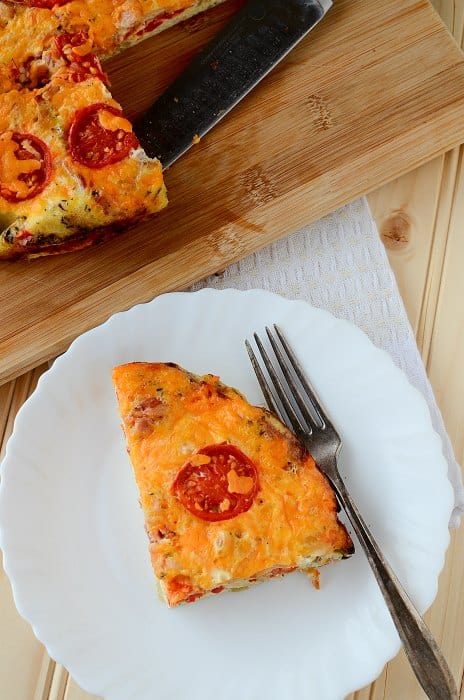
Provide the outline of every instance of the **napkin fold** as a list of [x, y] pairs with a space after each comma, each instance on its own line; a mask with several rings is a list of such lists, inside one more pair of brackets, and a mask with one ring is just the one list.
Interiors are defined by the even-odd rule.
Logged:
[[387, 351], [399, 368], [405, 372], [411, 384], [421, 392], [428, 403], [433, 426], [442, 439], [443, 452], [448, 464], [448, 475], [455, 492], [455, 504], [450, 523], [450, 527], [457, 527], [464, 512], [464, 491], [460, 467], [457, 462], [429, 381], [387, 256], [366, 200], [362, 198], [348, 205], [229, 267], [219, 274], [207, 278], [190, 287], [192, 291], [205, 287], [247, 289], [261, 288], [278, 293], [290, 299], [302, 299], [358, 326], [367, 334], [375, 345]]

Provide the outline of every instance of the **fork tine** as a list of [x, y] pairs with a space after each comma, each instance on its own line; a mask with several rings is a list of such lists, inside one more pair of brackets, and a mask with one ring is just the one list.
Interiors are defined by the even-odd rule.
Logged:
[[288, 361], [285, 357], [270, 329], [266, 326], [266, 332], [276, 357], [289, 387], [303, 417], [313, 430], [317, 430], [320, 426], [315, 420], [308, 408], [299, 388], [292, 375], [289, 369]]
[[285, 351], [302, 386], [306, 393], [315, 412], [321, 423], [321, 428], [323, 429], [328, 425], [332, 425], [326, 414], [318, 398], [314, 389], [305, 375], [301, 366], [294, 352], [285, 337], [283, 333], [278, 326], [274, 323], [274, 329]]
[[254, 332], [254, 338], [264, 364], [287, 417], [289, 422], [295, 433], [300, 435], [306, 432], [311, 432], [311, 426], [308, 426], [309, 430], [303, 426], [289, 399], [286, 394], [282, 384], [274, 369], [270, 359], [258, 335]]
[[248, 340], [245, 340], [245, 345], [253, 368], [265, 399], [269, 409], [279, 416], [279, 411], [273, 397], [268, 388], [267, 382], [254, 352]]

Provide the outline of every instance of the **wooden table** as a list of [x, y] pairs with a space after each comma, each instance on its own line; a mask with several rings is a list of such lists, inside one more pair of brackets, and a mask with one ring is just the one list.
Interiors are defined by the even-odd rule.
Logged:
[[[459, 461], [463, 463], [464, 451], [464, 299], [464, 151], [461, 147], [370, 194], [369, 201], [396, 275], [406, 308]], [[68, 675], [65, 669], [51, 660], [26, 623], [17, 615], [6, 576], [0, 572], [0, 616], [2, 633], [0, 663], [0, 697], [10, 700], [91, 700]], [[438, 597], [425, 617], [450, 664], [459, 688], [464, 682], [464, 526], [453, 532], [444, 570], [441, 574]], [[350, 696], [349, 700], [419, 700], [425, 698], [410, 669], [404, 654], [400, 653], [386, 668], [374, 684]], [[32, 390], [45, 367], [41, 366], [0, 388], [0, 457], [12, 428], [15, 414]], [[461, 47], [464, 39], [464, 0], [431, 0]]]

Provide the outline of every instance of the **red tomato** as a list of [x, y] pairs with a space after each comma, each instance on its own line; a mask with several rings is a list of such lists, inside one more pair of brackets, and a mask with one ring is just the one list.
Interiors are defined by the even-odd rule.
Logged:
[[[197, 455], [203, 455], [210, 458], [209, 462], [200, 465], [189, 462], [181, 469], [172, 485], [173, 493], [187, 510], [202, 520], [211, 521], [220, 521], [233, 518], [246, 511], [251, 507], [259, 487], [257, 468], [250, 459], [236, 447], [227, 443], [220, 444], [207, 446], [198, 451]], [[237, 490], [233, 491], [234, 483]], [[241, 484], [239, 489], [236, 484]]]
[[189, 603], [195, 602], [198, 599], [202, 597], [203, 597], [204, 594], [202, 593], [195, 593], [190, 595], [184, 600]]
[[153, 31], [164, 22], [168, 20], [185, 11], [185, 8], [175, 11], [168, 11], [161, 14], [149, 21], [146, 25], [136, 32], [136, 36], [142, 36]]
[[69, 129], [68, 138], [69, 149], [74, 160], [88, 167], [97, 169], [120, 161], [129, 155], [130, 151], [139, 146], [138, 139], [132, 131], [127, 131], [121, 128], [115, 130], [104, 128], [100, 122], [99, 115], [106, 112], [117, 117], [123, 117], [122, 110], [103, 103], [97, 103], [80, 109], [75, 112], [73, 120]]
[[95, 77], [108, 84], [108, 78], [102, 68], [99, 58], [94, 54], [89, 51], [83, 55], [73, 49], [85, 45], [88, 41], [88, 36], [86, 32], [81, 31], [73, 34], [69, 33], [63, 33], [54, 37], [54, 41], [59, 54], [66, 62], [71, 69], [70, 74], [71, 79], [75, 82], [81, 82], [90, 76]]
[[[16, 160], [25, 162], [23, 172], [9, 180], [3, 175], [4, 181], [0, 181], [0, 195], [9, 202], [14, 203], [30, 199], [39, 194], [46, 186], [50, 179], [52, 169], [51, 164], [52, 160], [49, 148], [41, 139], [30, 134], [13, 132], [7, 142], [12, 141], [16, 146], [14, 153]], [[2, 141], [0, 135], [0, 155], [2, 146]]]
[[287, 574], [291, 573], [296, 570], [296, 567], [278, 567], [274, 569], [269, 573], [269, 578], [280, 576], [283, 576]]
[[58, 51], [63, 57], [67, 58], [69, 52], [72, 48], [84, 45], [88, 39], [88, 34], [83, 31], [75, 33], [70, 33], [66, 32], [59, 34], [54, 37], [54, 42]]

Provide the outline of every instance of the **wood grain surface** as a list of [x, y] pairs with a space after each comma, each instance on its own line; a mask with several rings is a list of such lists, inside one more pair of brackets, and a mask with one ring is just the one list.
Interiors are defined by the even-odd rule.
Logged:
[[[5, 381], [64, 350], [78, 334], [106, 319], [112, 313], [153, 297], [157, 293], [182, 288], [355, 198], [464, 141], [464, 58], [427, 0], [338, 0], [325, 19], [224, 121], [166, 173], [171, 205], [158, 217], [97, 248], [70, 255], [34, 261], [0, 263], [0, 381]], [[232, 1], [121, 54], [107, 64], [114, 93], [131, 117], [142, 112], [241, 3]]]
[[[459, 461], [464, 461], [464, 309], [464, 277], [462, 270], [464, 259], [464, 239], [462, 232], [464, 221], [464, 149], [457, 148], [374, 191], [368, 198], [393, 268], [431, 380]], [[1, 626], [0, 697], [10, 700], [96, 700], [79, 688], [63, 667], [50, 660], [28, 625], [17, 615], [5, 575], [0, 573], [0, 622]], [[450, 664], [464, 700], [463, 674], [464, 668], [464, 526], [453, 533], [436, 600], [426, 617]], [[352, 695], [346, 700], [425, 700], [425, 695], [418, 686], [402, 652], [384, 670], [376, 682]], [[17, 410], [32, 390], [45, 366], [39, 367], [0, 387], [0, 459]], [[464, 40], [464, 0], [435, 0], [434, 4], [461, 47]]]

